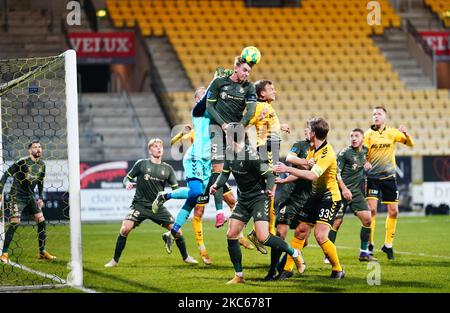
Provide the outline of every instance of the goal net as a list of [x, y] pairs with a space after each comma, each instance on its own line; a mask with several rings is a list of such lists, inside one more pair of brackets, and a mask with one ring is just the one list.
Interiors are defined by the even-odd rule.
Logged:
[[[39, 58], [0, 60], [0, 168], [2, 197], [0, 215], [0, 250], [2, 257], [0, 264], [0, 291], [11, 291], [44, 288], [57, 288], [67, 286], [82, 287], [83, 281], [82, 272], [81, 243], [79, 161], [76, 56], [72, 49], [58, 56]], [[39, 141], [42, 151], [39, 158], [28, 147], [34, 141]], [[46, 221], [45, 225], [37, 219], [41, 211]], [[43, 250], [57, 258], [52, 260]], [[45, 175], [42, 184], [42, 175], [44, 171]], [[39, 208], [41, 202], [42, 197], [43, 207]]]

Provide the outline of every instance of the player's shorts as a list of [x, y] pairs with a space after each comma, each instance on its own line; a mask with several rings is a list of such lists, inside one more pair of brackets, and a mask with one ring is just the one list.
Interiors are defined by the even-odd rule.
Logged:
[[211, 172], [212, 168], [211, 161], [206, 159], [198, 159], [190, 157], [183, 157], [183, 166], [185, 173], [186, 180], [191, 179], [197, 179], [202, 181], [203, 193], [205, 193], [211, 176]]
[[367, 178], [367, 184], [366, 199], [374, 199], [379, 200], [381, 195], [381, 199], [383, 204], [395, 203], [399, 203], [399, 194], [397, 185], [395, 179], [383, 179], [385, 180], [377, 179], [373, 179]]
[[341, 211], [340, 209], [336, 218], [342, 218], [344, 215], [347, 207], [350, 208], [356, 216], [357, 212], [364, 211], [369, 211], [369, 208], [366, 200], [363, 194], [359, 188], [354, 190], [350, 190], [352, 193], [352, 199], [349, 203], [341, 194], [342, 198], [342, 207]]
[[295, 205], [290, 202], [285, 203], [281, 203], [278, 207], [278, 211], [276, 215], [276, 226], [280, 224], [289, 225], [290, 229], [295, 229], [299, 225], [299, 221], [306, 217], [303, 211], [304, 202], [302, 205]]
[[[207, 188], [207, 190], [202, 195], [198, 197], [197, 204], [198, 205], [203, 205], [203, 206], [208, 204], [210, 199], [209, 188]], [[225, 185], [223, 187], [223, 194], [224, 196], [229, 193], [232, 192], [231, 186], [227, 183], [225, 183]]]
[[155, 215], [152, 211], [151, 206], [145, 206], [141, 204], [135, 203], [130, 206], [130, 210], [124, 220], [129, 220], [134, 222], [136, 227], [140, 225], [144, 220], [149, 219], [155, 223], [161, 226], [166, 227], [171, 224], [173, 224], [175, 220], [171, 214], [168, 209], [163, 206], [159, 208]]
[[238, 198], [237, 204], [230, 217], [231, 218], [239, 220], [247, 224], [249, 220], [253, 217], [254, 222], [261, 221], [265, 221], [269, 222], [270, 220], [269, 212], [270, 208], [270, 199], [266, 195], [262, 194], [254, 198], [246, 199]]
[[331, 193], [327, 192], [322, 197], [318, 198], [313, 196], [308, 199], [305, 205], [302, 209], [302, 213], [300, 217], [300, 221], [311, 224], [322, 223], [328, 224], [331, 228], [338, 212], [342, 205], [342, 201], [333, 201]]
[[21, 199], [15, 196], [11, 195], [10, 196], [10, 201], [8, 202], [9, 216], [11, 218], [20, 218], [22, 213], [23, 212], [32, 216], [39, 213], [42, 213], [42, 210], [38, 208], [37, 203], [33, 198], [25, 198]]
[[262, 160], [267, 163], [271, 165], [271, 166], [275, 164], [279, 161], [279, 155], [280, 151], [281, 141], [266, 140], [265, 144], [257, 147], [258, 154], [261, 159]]

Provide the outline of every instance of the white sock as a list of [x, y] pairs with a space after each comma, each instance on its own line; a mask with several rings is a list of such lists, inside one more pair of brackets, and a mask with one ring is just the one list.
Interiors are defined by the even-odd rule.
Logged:
[[392, 248], [392, 244], [390, 243], [386, 243], [383, 245], [387, 248]]
[[295, 258], [299, 256], [299, 250], [295, 249], [294, 248], [294, 252], [292, 256], [294, 258]]
[[206, 248], [203, 244], [202, 246], [199, 246], [199, 250], [201, 251], [206, 250]]
[[360, 253], [367, 253], [368, 255], [369, 251], [368, 249], [366, 250], [364, 250], [360, 249]]
[[243, 272], [235, 272], [235, 274], [236, 276], [243, 277]]
[[219, 214], [224, 214], [224, 210], [222, 209], [216, 211], [216, 216]]

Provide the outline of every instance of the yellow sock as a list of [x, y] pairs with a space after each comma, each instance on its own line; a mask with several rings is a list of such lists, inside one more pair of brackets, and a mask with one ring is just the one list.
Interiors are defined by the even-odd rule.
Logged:
[[335, 271], [342, 271], [342, 267], [341, 267], [337, 253], [336, 246], [329, 240], [328, 240], [321, 244], [320, 245], [325, 255], [328, 259], [332, 265], [332, 270]]
[[202, 218], [200, 217], [194, 216], [193, 219], [192, 223], [196, 240], [199, 247], [204, 247], [203, 235]]
[[[293, 237], [290, 243], [291, 246], [295, 249], [302, 251], [305, 241], [305, 239], [302, 240], [295, 237]], [[293, 256], [288, 255], [286, 261], [284, 268], [285, 271], [293, 271], [294, 265], [294, 261], [292, 257]]]
[[370, 239], [369, 241], [372, 245], [374, 242], [374, 236], [376, 224], [376, 215], [374, 216], [372, 216], [372, 221], [370, 226], [371, 228]]
[[397, 218], [392, 218], [394, 217], [387, 216], [385, 226], [386, 231], [385, 238], [385, 244], [388, 244], [389, 247], [392, 247], [393, 242], [396, 228], [397, 220]]
[[276, 234], [275, 225], [275, 221], [276, 217], [275, 216], [274, 201], [274, 197], [272, 197], [270, 202], [269, 219], [270, 217], [269, 224], [269, 232], [273, 235], [275, 236]]

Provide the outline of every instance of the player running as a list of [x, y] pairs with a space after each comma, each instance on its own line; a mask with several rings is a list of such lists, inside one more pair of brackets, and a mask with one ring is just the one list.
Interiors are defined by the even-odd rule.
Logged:
[[[130, 210], [123, 222], [117, 239], [113, 258], [103, 266], [108, 267], [114, 267], [118, 265], [121, 254], [125, 247], [128, 236], [133, 229], [141, 224], [144, 220], [149, 219], [161, 226], [170, 230], [174, 222], [174, 218], [164, 206], [160, 207], [158, 211], [154, 213], [151, 208], [152, 203], [160, 191], [164, 190], [166, 184], [170, 185], [172, 189], [177, 189], [178, 185], [175, 173], [173, 169], [169, 164], [162, 162], [163, 150], [163, 141], [158, 138], [154, 138], [149, 141], [148, 146], [149, 158], [138, 160], [123, 181], [128, 191], [136, 187], [136, 192], [133, 199]], [[185, 263], [195, 264], [199, 263], [195, 259], [188, 255], [185, 240], [180, 230], [179, 235], [175, 238], [175, 242]], [[172, 251], [166, 247], [168, 254]], [[136, 183], [131, 182], [136, 178]]]

